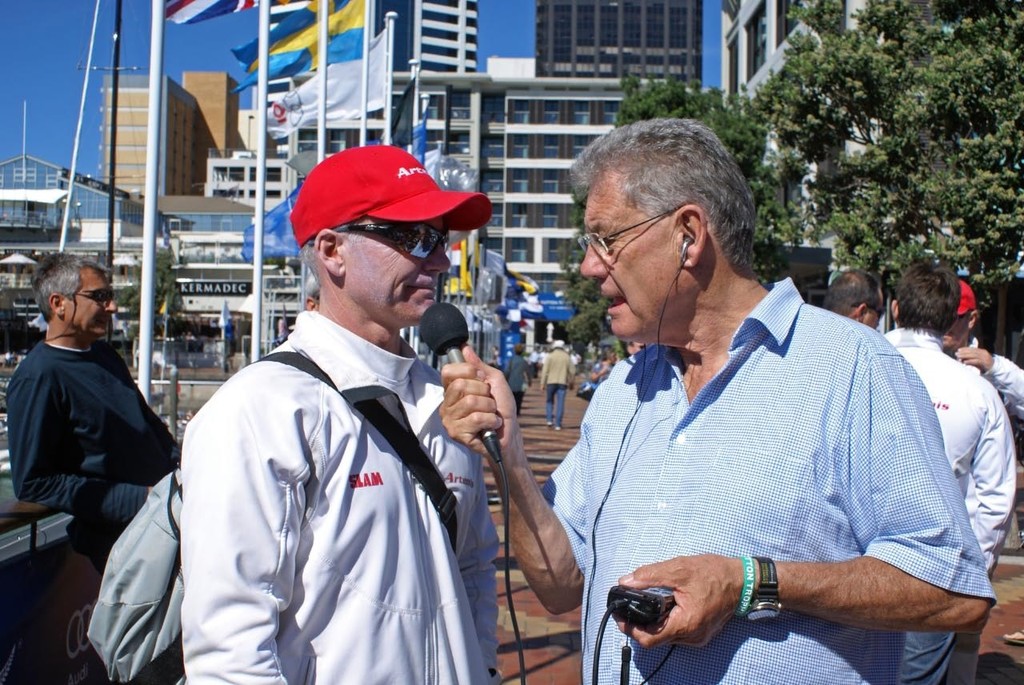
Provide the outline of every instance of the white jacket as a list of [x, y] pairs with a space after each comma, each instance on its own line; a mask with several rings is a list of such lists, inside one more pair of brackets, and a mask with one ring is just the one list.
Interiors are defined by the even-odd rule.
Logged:
[[[458, 558], [452, 553], [443, 523], [427, 496], [380, 434], [335, 391], [303, 372], [275, 362], [254, 363], [230, 379], [190, 422], [184, 438], [183, 461], [182, 556], [185, 590], [182, 618], [186, 674], [191, 685], [206, 683], [487, 683], [489, 668], [496, 668], [496, 534], [488, 509], [481, 459], [448, 439], [436, 411], [443, 396], [436, 372], [414, 358], [391, 355], [315, 313], [302, 313], [284, 349], [291, 348], [313, 359], [340, 388], [380, 384], [399, 394], [413, 429], [458, 499]], [[306, 490], [308, 450], [316, 462], [317, 478]]]
[[971, 524], [991, 572], [995, 566], [1009, 527], [1016, 491], [1016, 465], [1013, 439], [1008, 418], [997, 391], [972, 368], [958, 362], [943, 352], [941, 337], [924, 331], [898, 328], [885, 336], [911, 364], [926, 386], [940, 422], [947, 457], [963, 493]]
[[983, 376], [1002, 394], [1007, 411], [1018, 418], [1024, 421], [1024, 369], [1020, 368], [1010, 360], [1001, 356], [993, 354], [993, 367]]

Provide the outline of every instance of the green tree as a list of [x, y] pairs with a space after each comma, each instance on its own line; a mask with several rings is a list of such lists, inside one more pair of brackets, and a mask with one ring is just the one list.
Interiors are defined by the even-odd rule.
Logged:
[[[165, 302], [167, 303], [168, 326], [175, 331], [175, 324], [182, 309], [182, 301], [177, 289], [174, 271], [174, 256], [170, 249], [161, 249], [156, 251], [155, 268], [155, 276], [154, 313], [157, 317], [158, 325], [162, 326], [159, 313]], [[141, 278], [118, 293], [118, 305], [121, 316], [137, 322], [140, 315], [140, 296]], [[131, 338], [137, 337], [138, 323], [132, 325]]]
[[804, 237], [812, 242], [834, 237], [835, 262], [877, 271], [888, 281], [910, 262], [930, 256], [970, 270], [973, 285], [997, 289], [1003, 309], [1006, 285], [1017, 271], [1024, 219], [1022, 156], [1024, 149], [1024, 83], [1019, 74], [1024, 58], [1024, 10], [1020, 2], [935, 0], [928, 8], [908, 0], [871, 0], [847, 27], [841, 0], [816, 0], [795, 11], [810, 31], [791, 33], [784, 66], [759, 89], [754, 106], [766, 115], [791, 174], [805, 176]]
[[[610, 300], [602, 297], [597, 283], [582, 276], [579, 271], [579, 266], [583, 256], [582, 251], [572, 242], [573, 247], [563, 254], [561, 264], [566, 283], [564, 293], [565, 299], [575, 307], [576, 313], [565, 326], [570, 342], [596, 345], [607, 334], [606, 313]], [[582, 230], [584, 205], [577, 199], [572, 211], [572, 222]]]

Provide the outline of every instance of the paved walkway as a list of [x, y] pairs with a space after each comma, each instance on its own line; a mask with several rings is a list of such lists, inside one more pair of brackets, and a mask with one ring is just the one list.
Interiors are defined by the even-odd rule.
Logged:
[[[542, 607], [515, 566], [513, 557], [511, 577], [513, 600], [524, 648], [527, 682], [531, 685], [563, 685], [580, 682], [580, 610], [557, 616], [551, 615]], [[993, 580], [998, 602], [983, 633], [977, 683], [981, 685], [1024, 685], [1024, 647], [1005, 645], [1000, 636], [1024, 628], [1024, 554], [1009, 551], [1003, 555]], [[526, 394], [521, 419], [526, 447], [538, 481], [544, 482], [578, 438], [580, 422], [588, 404], [572, 396], [567, 397], [564, 430], [557, 431], [547, 428], [544, 417], [544, 397], [536, 383]], [[499, 557], [499, 660], [505, 683], [519, 683], [518, 658], [512, 625], [505, 600], [503, 557]], [[504, 535], [500, 508], [496, 505], [491, 508], [501, 537]], [[1019, 513], [1024, 520], [1024, 507], [1019, 507]], [[1024, 475], [1019, 483], [1024, 487]]]

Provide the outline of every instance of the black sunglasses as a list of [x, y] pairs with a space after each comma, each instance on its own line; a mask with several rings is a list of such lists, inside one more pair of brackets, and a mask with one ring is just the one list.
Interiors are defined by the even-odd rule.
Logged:
[[332, 229], [339, 232], [364, 232], [379, 236], [392, 243], [397, 249], [419, 259], [427, 259], [438, 245], [446, 246], [448, 237], [446, 232], [441, 231], [426, 223], [406, 224], [353, 224], [345, 225]]
[[115, 294], [113, 288], [102, 288], [89, 291], [79, 291], [74, 294], [80, 295], [96, 302], [102, 306], [104, 306], [115, 299]]

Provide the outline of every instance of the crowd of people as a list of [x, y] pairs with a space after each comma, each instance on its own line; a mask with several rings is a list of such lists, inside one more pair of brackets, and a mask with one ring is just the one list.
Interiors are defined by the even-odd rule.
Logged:
[[[502, 369], [465, 346], [462, 361], [434, 370], [399, 335], [434, 303], [438, 276], [448, 271], [447, 232], [476, 230], [489, 222], [492, 206], [483, 194], [440, 190], [416, 159], [396, 147], [376, 146], [346, 149], [315, 166], [301, 190], [290, 220], [308, 273], [307, 304], [281, 348], [316, 364], [337, 389], [286, 363], [253, 363], [229, 379], [188, 424], [181, 450], [138, 392], [124, 363], [100, 340], [116, 304], [102, 265], [57, 254], [37, 268], [34, 292], [49, 325], [46, 340], [23, 361], [10, 384], [11, 458], [17, 495], [73, 514], [72, 543], [101, 569], [111, 543], [145, 500], [149, 487], [181, 461], [184, 494], [181, 524], [183, 660], [189, 682], [499, 682], [495, 567], [498, 545], [484, 480], [485, 460], [507, 491], [509, 535], [518, 567], [543, 605], [554, 614], [580, 608], [584, 683], [657, 682], [792, 683], [920, 683], [972, 682], [979, 635], [995, 599], [990, 579], [1014, 516], [1016, 469], [1010, 414], [1024, 418], [1024, 371], [976, 345], [977, 304], [972, 289], [945, 265], [917, 263], [900, 275], [888, 307], [878, 277], [851, 269], [834, 280], [823, 309], [806, 303], [790, 279], [762, 285], [751, 268], [755, 212], [751, 191], [734, 159], [711, 130], [693, 119], [655, 119], [619, 127], [587, 146], [570, 171], [575, 194], [586, 199], [580, 273], [600, 286], [612, 332], [625, 343], [623, 360], [609, 349], [589, 369], [563, 339], [528, 351], [520, 344]], [[541, 384], [550, 429], [563, 429], [565, 395], [582, 381], [596, 385], [577, 442], [544, 485], [530, 469], [518, 417], [526, 387]], [[400, 425], [448, 488], [448, 517], [410, 475], [387, 434], [368, 418], [367, 400]], [[610, 587], [668, 592], [671, 609], [652, 623], [605, 612]], [[493, 430], [502, 454], [490, 452], [480, 437]], [[896, 326], [885, 337], [877, 330], [888, 315]]]

